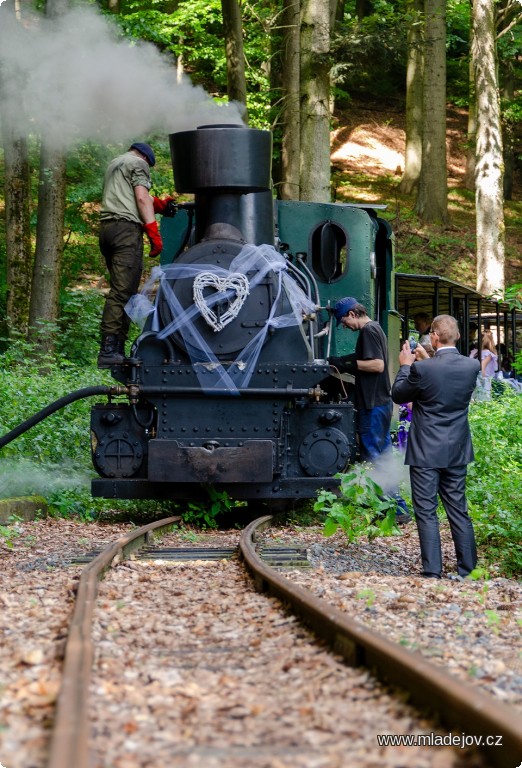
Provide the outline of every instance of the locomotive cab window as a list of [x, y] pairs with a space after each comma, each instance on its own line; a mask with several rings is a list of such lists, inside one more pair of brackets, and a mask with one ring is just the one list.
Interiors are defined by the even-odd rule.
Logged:
[[314, 272], [322, 282], [330, 283], [340, 278], [347, 271], [348, 249], [347, 234], [341, 226], [330, 221], [322, 222], [322, 223], [314, 229], [311, 235], [311, 265]]

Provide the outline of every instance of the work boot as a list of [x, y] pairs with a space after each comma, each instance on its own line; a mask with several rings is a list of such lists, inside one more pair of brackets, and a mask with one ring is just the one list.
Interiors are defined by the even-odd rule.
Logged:
[[122, 353], [118, 338], [113, 335], [107, 335], [103, 337], [98, 358], [97, 364], [99, 368], [105, 368], [124, 363], [124, 356]]

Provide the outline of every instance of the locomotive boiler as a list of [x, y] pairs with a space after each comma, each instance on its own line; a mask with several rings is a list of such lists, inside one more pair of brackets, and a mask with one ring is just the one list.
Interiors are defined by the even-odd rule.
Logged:
[[161, 222], [164, 245], [161, 267], [155, 268], [143, 292], [132, 299], [127, 310], [142, 328], [125, 363], [112, 367], [111, 374], [128, 395], [128, 402], [96, 403], [91, 410], [92, 460], [99, 477], [92, 481], [92, 495], [115, 498], [206, 499], [208, 485], [228, 492], [232, 498], [268, 500], [313, 497], [319, 487], [335, 489], [339, 481], [335, 476], [357, 458], [351, 382], [334, 379], [326, 357], [352, 352], [355, 340], [351, 332], [337, 332], [329, 307], [344, 295], [356, 295], [399, 346], [400, 318], [394, 310], [393, 237], [388, 224], [377, 215], [377, 206], [274, 201], [271, 179], [271, 133], [230, 125], [213, 125], [170, 135], [170, 146], [176, 191], [194, 195], [193, 202], [181, 205], [175, 217]]

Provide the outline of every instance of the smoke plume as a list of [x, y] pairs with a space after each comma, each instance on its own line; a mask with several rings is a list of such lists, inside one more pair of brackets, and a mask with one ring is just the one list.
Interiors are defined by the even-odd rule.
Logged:
[[137, 139], [151, 133], [168, 133], [192, 129], [202, 124], [229, 123], [242, 124], [240, 110], [237, 104], [218, 105], [200, 86], [193, 86], [185, 75], [179, 83], [174, 60], [162, 54], [150, 43], [130, 42], [119, 34], [115, 24], [92, 8], [78, 8], [59, 18], [51, 19], [40, 17], [25, 25], [17, 22], [4, 6], [0, 11], [0, 74], [2, 78], [1, 114], [8, 119], [18, 135], [36, 134], [45, 135], [48, 144], [60, 150], [82, 140], [111, 143]]

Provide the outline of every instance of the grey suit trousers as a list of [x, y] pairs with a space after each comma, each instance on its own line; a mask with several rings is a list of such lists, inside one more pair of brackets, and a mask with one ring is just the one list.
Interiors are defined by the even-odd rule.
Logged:
[[410, 477], [412, 492], [412, 499], [420, 542], [422, 563], [424, 575], [440, 577], [442, 572], [442, 561], [439, 525], [436, 511], [438, 504], [437, 496], [439, 495], [448, 517], [457, 560], [457, 569], [460, 576], [466, 576], [476, 567], [477, 555], [473, 526], [468, 514], [465, 493], [467, 465], [446, 468], [429, 468], [410, 465]]

